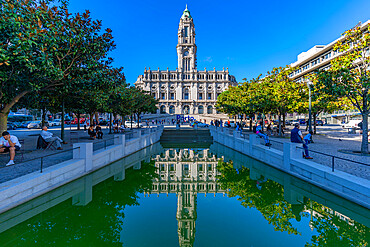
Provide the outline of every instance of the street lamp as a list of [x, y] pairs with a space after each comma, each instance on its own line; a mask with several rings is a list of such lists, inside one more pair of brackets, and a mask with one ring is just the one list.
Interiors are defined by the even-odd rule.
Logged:
[[307, 84], [309, 91], [309, 132], [312, 132], [312, 113], [311, 108], [312, 110], [311, 95], [311, 86], [313, 83], [309, 80], [307, 80]]

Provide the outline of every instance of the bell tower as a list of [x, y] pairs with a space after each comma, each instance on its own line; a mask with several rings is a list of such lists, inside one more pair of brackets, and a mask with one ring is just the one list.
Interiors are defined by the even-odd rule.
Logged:
[[195, 30], [194, 26], [193, 19], [190, 14], [190, 12], [186, 5], [186, 9], [184, 10], [180, 20], [178, 32], [178, 43], [177, 47], [178, 61], [178, 67], [179, 71], [186, 72], [191, 72], [197, 70], [196, 57], [197, 47], [195, 44]]

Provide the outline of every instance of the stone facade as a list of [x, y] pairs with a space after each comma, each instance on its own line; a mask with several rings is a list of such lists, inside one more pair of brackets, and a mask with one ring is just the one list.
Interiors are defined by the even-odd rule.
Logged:
[[141, 88], [149, 93], [159, 100], [158, 113], [197, 115], [213, 115], [217, 113], [215, 107], [218, 95], [224, 91], [230, 86], [236, 86], [237, 84], [235, 77], [229, 74], [228, 68], [220, 71], [212, 70], [208, 72], [206, 68], [202, 71], [197, 71], [197, 47], [195, 43], [195, 30], [193, 20], [188, 9], [186, 7], [180, 20], [178, 32], [178, 42], [177, 46], [178, 66], [177, 70], [157, 70], [145, 69], [143, 75], [140, 75], [134, 85]]

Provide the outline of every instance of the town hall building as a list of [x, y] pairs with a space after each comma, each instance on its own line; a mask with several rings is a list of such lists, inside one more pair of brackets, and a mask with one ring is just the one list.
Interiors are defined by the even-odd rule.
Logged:
[[229, 74], [228, 68], [220, 71], [203, 69], [202, 71], [197, 71], [197, 47], [195, 43], [195, 30], [192, 15], [191, 17], [190, 12], [186, 7], [180, 19], [178, 34], [177, 54], [178, 56], [178, 68], [175, 70], [157, 70], [145, 69], [143, 75], [140, 75], [134, 85], [141, 88], [149, 93], [159, 100], [159, 113], [195, 115], [214, 115], [218, 113], [215, 107], [218, 96], [230, 86], [236, 86], [237, 84], [235, 77]]

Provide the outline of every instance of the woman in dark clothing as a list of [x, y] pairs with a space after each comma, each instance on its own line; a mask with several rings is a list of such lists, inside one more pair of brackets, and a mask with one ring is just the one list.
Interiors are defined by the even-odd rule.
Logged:
[[90, 125], [88, 129], [88, 133], [91, 139], [95, 139], [96, 137], [96, 133], [93, 127], [93, 126]]
[[97, 136], [98, 139], [102, 139], [103, 135], [102, 129], [100, 125], [98, 124], [95, 129]]

